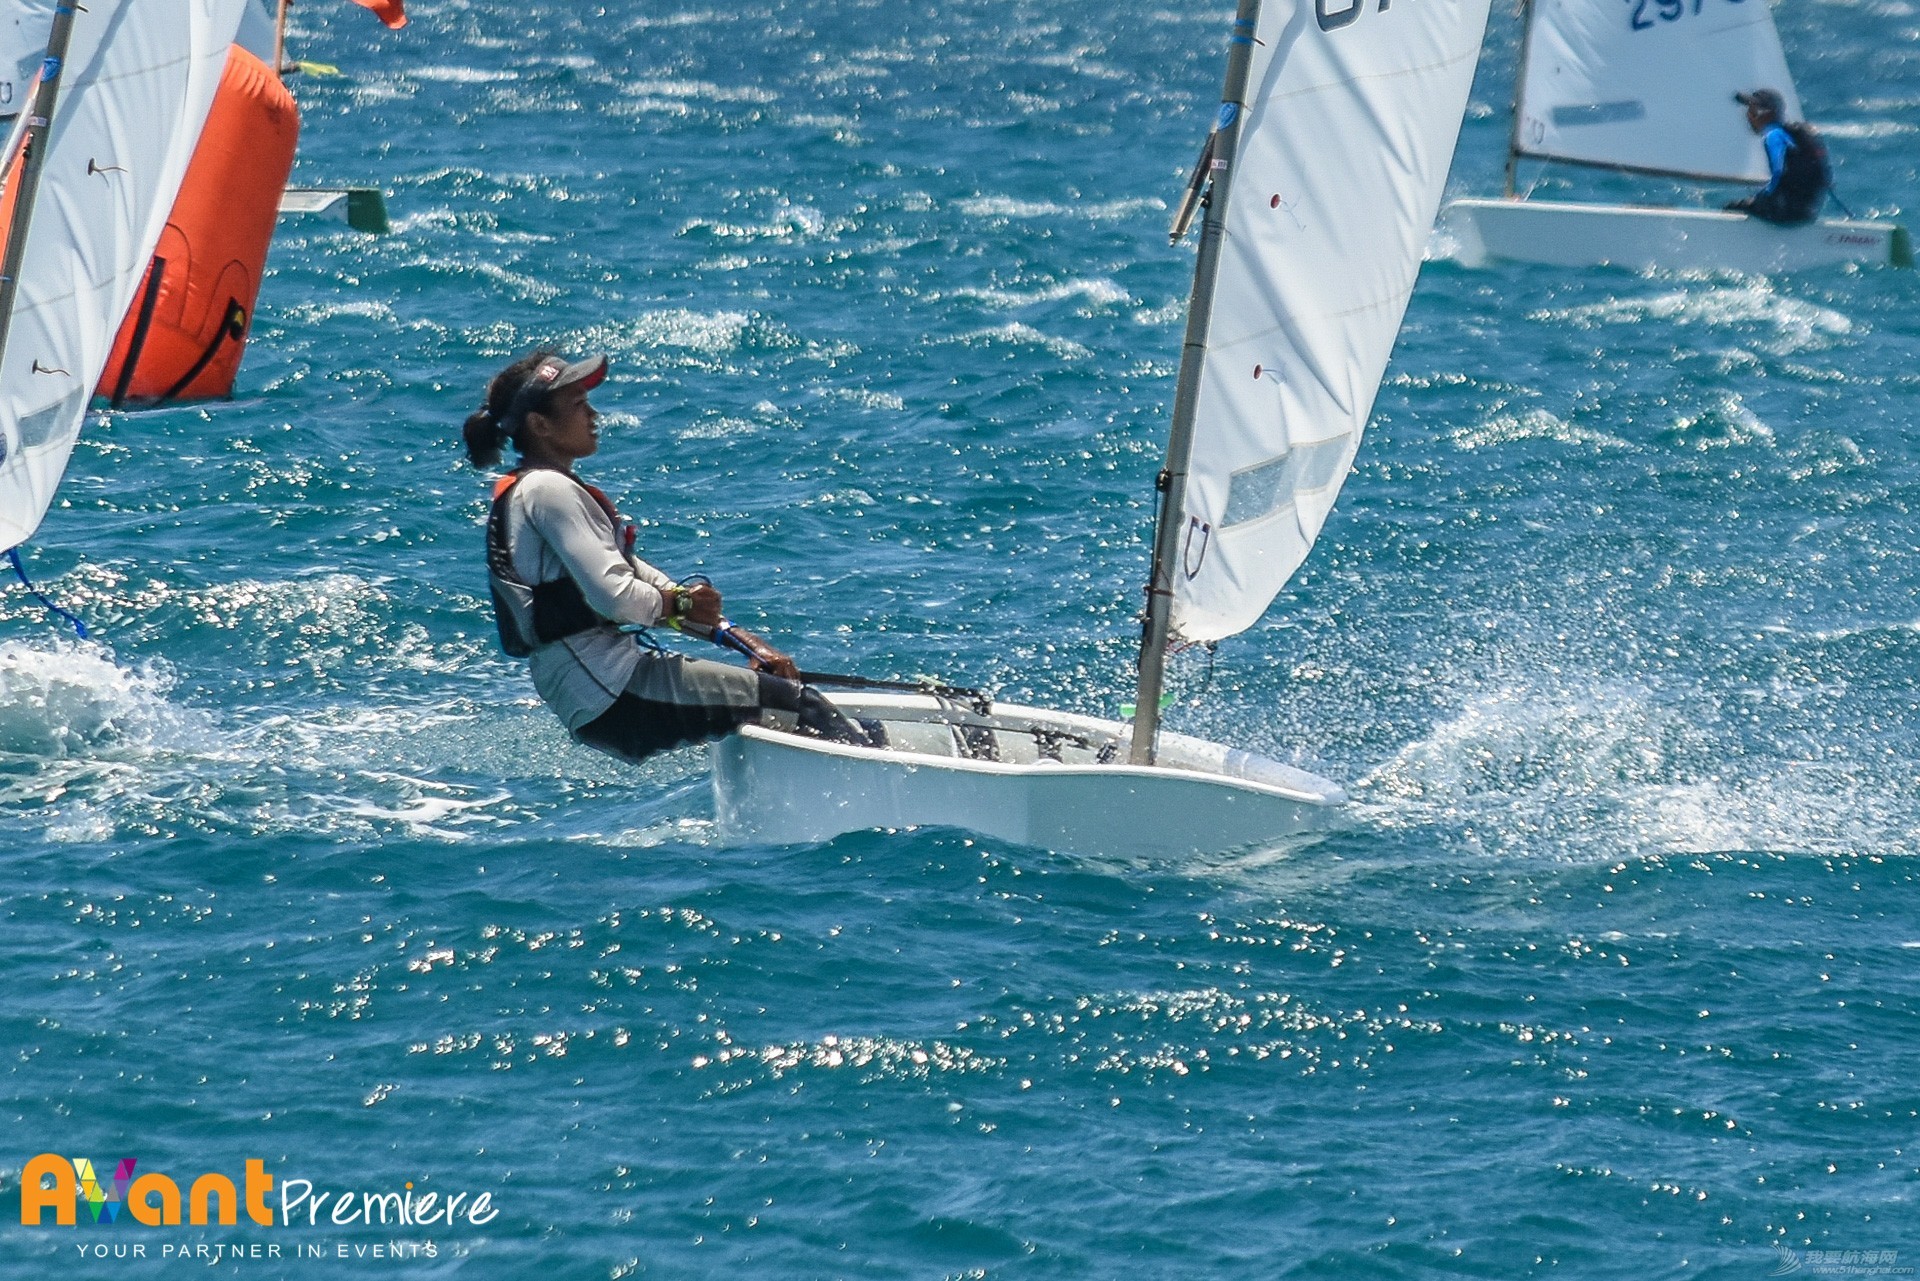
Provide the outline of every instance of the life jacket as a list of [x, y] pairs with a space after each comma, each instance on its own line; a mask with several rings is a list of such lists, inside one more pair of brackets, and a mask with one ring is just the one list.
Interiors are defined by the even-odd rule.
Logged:
[[[511, 657], [527, 657], [540, 647], [608, 624], [606, 620], [593, 610], [570, 575], [540, 584], [527, 584], [514, 569], [507, 531], [508, 502], [512, 490], [527, 472], [519, 468], [495, 481], [486, 530], [487, 560], [490, 590], [501, 647]], [[601, 490], [568, 474], [595, 502], [608, 519], [616, 545], [625, 555], [632, 555], [637, 531]]]
[[1780, 125], [1793, 144], [1786, 150], [1781, 174], [1770, 199], [1778, 219], [1785, 221], [1810, 221], [1817, 213], [1831, 184], [1832, 176], [1827, 146], [1817, 133], [1803, 122]]

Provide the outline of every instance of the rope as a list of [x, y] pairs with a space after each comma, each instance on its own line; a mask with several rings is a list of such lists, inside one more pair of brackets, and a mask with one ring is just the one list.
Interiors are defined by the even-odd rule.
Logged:
[[803, 683], [858, 690], [893, 691], [915, 693], [968, 704], [983, 716], [991, 713], [991, 696], [980, 690], [952, 685], [930, 679], [910, 680], [891, 680], [868, 678], [852, 675], [802, 671], [799, 676]]
[[190, 369], [156, 399], [156, 404], [164, 403], [180, 395], [211, 363], [227, 340], [243, 340], [246, 332], [247, 312], [235, 299], [229, 299], [227, 312], [213, 338]]
[[17, 547], [8, 550], [6, 554], [22, 584], [46, 609], [68, 622], [81, 640], [90, 639], [89, 631], [80, 619], [58, 605], [36, 587], [29, 578]]

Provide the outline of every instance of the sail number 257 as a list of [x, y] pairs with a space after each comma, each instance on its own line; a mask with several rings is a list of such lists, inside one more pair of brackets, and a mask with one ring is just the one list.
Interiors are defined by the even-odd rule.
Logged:
[[[1706, 0], [1624, 0], [1631, 8], [1630, 26], [1634, 30], [1646, 30], [1655, 27], [1654, 16], [1663, 22], [1674, 22], [1689, 12], [1696, 15], [1702, 11]], [[1728, 0], [1729, 3], [1742, 3], [1744, 0]]]
[[[1344, 8], [1329, 9], [1329, 0], [1315, 0], [1315, 14], [1320, 29], [1329, 32], [1348, 26], [1359, 17], [1367, 0], [1348, 0]], [[1386, 12], [1391, 6], [1392, 0], [1377, 0], [1377, 12]]]

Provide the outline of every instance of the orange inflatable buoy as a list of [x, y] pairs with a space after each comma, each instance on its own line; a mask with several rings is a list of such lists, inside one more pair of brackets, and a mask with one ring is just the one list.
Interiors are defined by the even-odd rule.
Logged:
[[291, 171], [297, 139], [299, 115], [290, 91], [261, 60], [237, 45], [230, 48], [219, 89], [152, 260], [119, 331], [95, 394], [115, 405], [229, 396], [235, 381], [283, 191]]

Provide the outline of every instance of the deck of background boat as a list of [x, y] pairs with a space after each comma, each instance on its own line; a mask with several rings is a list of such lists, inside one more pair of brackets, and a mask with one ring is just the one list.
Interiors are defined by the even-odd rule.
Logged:
[[1825, 220], [1799, 227], [1782, 227], [1740, 214], [1719, 211], [1547, 201], [1467, 198], [1451, 202], [1443, 209], [1441, 228], [1455, 240], [1457, 260], [1471, 267], [1496, 259], [1568, 267], [1613, 266], [1636, 270], [1724, 270], [1744, 272], [1791, 271], [1849, 263], [1912, 266], [1912, 244], [1904, 227], [1880, 222]]

